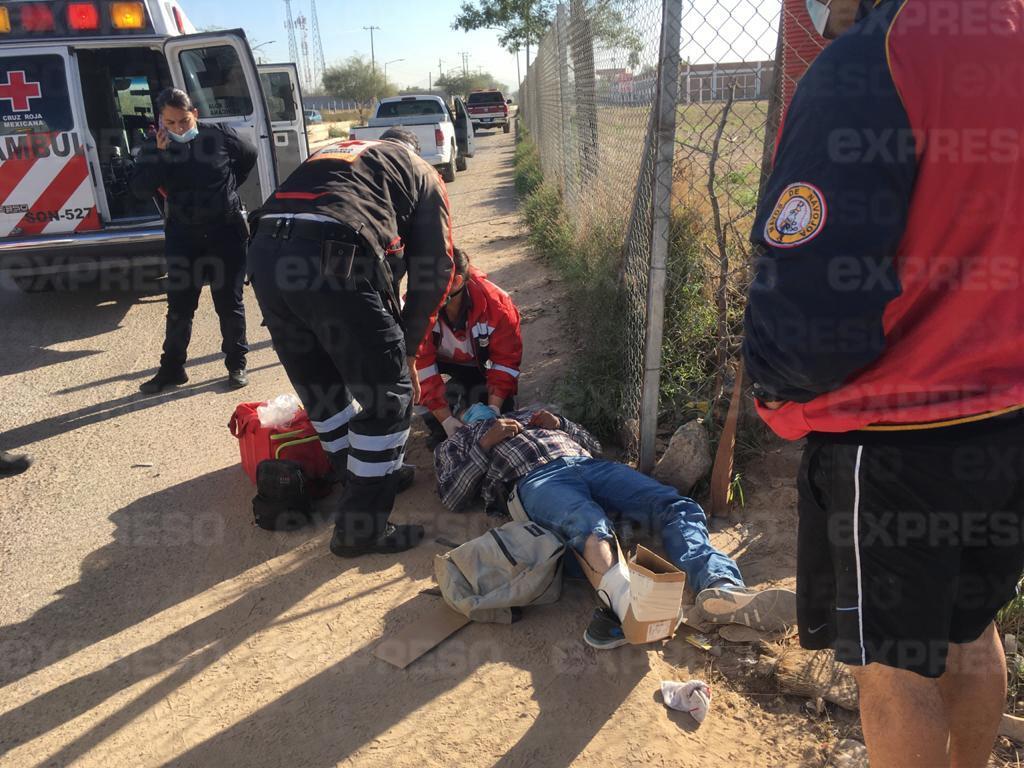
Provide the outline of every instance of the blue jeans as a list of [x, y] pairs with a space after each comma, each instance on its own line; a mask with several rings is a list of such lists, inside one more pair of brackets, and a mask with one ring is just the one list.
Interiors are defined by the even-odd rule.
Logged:
[[529, 473], [518, 483], [518, 496], [526, 512], [532, 520], [558, 533], [582, 554], [585, 541], [593, 534], [603, 540], [612, 540], [614, 536], [610, 516], [615, 515], [630, 521], [649, 533], [659, 529], [667, 559], [686, 573], [689, 585], [698, 592], [721, 578], [742, 587], [743, 581], [735, 562], [711, 545], [702, 508], [693, 500], [682, 496], [674, 489], [619, 463], [582, 457], [559, 459]]

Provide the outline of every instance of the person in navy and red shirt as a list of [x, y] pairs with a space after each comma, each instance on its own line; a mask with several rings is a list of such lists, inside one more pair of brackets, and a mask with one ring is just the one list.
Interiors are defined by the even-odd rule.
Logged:
[[862, 722], [872, 766], [985, 766], [992, 748], [1005, 700], [1006, 666], [993, 617], [1014, 594], [1024, 566], [1024, 297], [1021, 283], [1024, 261], [1024, 0], [879, 0], [807, 0], [812, 23], [835, 39], [803, 76], [788, 112], [752, 236], [759, 250], [745, 320], [744, 357], [763, 419], [783, 439], [807, 439], [799, 475], [798, 590], [800, 639], [806, 649], [834, 648], [840, 661], [853, 665], [860, 689]]
[[[452, 288], [431, 332], [425, 338], [418, 351], [416, 365], [422, 393], [420, 402], [431, 412], [425, 420], [430, 430], [432, 447], [443, 441], [463, 425], [454, 414], [478, 402], [490, 407], [496, 417], [514, 410], [523, 351], [520, 313], [509, 295], [488, 279], [486, 274], [472, 266], [468, 254], [456, 247], [454, 253], [455, 275]], [[449, 376], [446, 383], [441, 374]]]

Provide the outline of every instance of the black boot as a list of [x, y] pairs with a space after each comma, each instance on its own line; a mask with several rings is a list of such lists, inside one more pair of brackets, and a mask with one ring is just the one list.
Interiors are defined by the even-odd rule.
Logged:
[[415, 467], [404, 463], [401, 468], [395, 472], [397, 485], [396, 492], [400, 494], [411, 488], [415, 480]]
[[426, 441], [428, 449], [433, 453], [437, 446], [444, 442], [448, 436], [441, 424], [433, 414], [428, 412], [422, 416], [425, 427], [426, 425], [428, 432]]
[[249, 381], [246, 369], [244, 368], [230, 370], [228, 376], [228, 384], [231, 389], [239, 389], [248, 386]]
[[20, 474], [28, 469], [33, 462], [30, 456], [23, 454], [13, 454], [6, 452], [0, 452], [0, 477], [7, 477]]
[[389, 523], [386, 527], [383, 535], [374, 540], [359, 544], [351, 545], [346, 542], [347, 537], [341, 529], [336, 528], [330, 544], [330, 551], [338, 557], [349, 558], [370, 554], [393, 554], [402, 552], [417, 546], [422, 540], [424, 536], [424, 530], [422, 526], [416, 525], [394, 525]]
[[168, 370], [161, 368], [153, 378], [139, 386], [140, 393], [149, 394], [156, 394], [167, 388], [180, 385], [187, 383], [189, 379], [184, 369], [172, 370]]

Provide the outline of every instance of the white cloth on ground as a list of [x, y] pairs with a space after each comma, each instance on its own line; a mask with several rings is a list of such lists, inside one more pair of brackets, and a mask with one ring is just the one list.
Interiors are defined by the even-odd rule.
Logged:
[[669, 708], [680, 711], [687, 712], [699, 723], [703, 722], [706, 716], [710, 705], [711, 693], [709, 686], [704, 682], [699, 680], [694, 680], [684, 683], [676, 681], [662, 681], [661, 690], [664, 702]]

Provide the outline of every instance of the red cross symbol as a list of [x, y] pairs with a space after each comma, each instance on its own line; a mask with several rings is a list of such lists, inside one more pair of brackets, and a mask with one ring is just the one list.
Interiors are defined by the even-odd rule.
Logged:
[[27, 112], [30, 108], [30, 100], [34, 98], [40, 98], [42, 94], [39, 82], [27, 82], [25, 71], [10, 71], [8, 75], [8, 82], [0, 85], [0, 100], [10, 101], [12, 110], [16, 112]]

